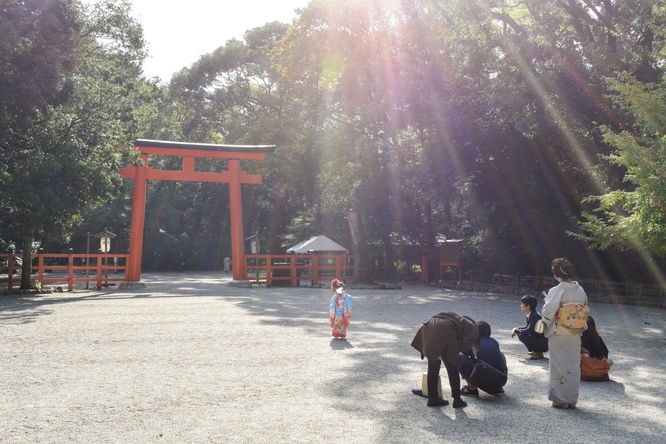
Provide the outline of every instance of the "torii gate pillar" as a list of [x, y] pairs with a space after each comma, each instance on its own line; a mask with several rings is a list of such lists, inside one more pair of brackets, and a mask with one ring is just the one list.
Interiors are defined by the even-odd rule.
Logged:
[[[163, 180], [229, 183], [233, 279], [240, 280], [246, 276], [246, 265], [244, 247], [241, 184], [261, 184], [262, 176], [249, 174], [241, 171], [240, 160], [263, 160], [266, 152], [272, 153], [277, 148], [273, 145], [248, 146], [244, 145], [190, 144], [178, 142], [147, 140], [139, 139], [134, 144], [143, 162], [142, 166], [121, 168], [120, 172], [123, 177], [134, 179], [134, 184], [129, 249], [126, 278], [130, 282], [139, 282], [141, 278], [141, 266], [145, 213], [147, 180]], [[149, 155], [182, 156], [182, 171], [168, 170], [157, 170], [148, 166]], [[195, 171], [195, 158], [227, 158], [228, 170], [217, 173]]]
[[230, 207], [232, 255], [232, 274], [234, 280], [239, 280], [246, 275], [246, 262], [244, 256], [244, 239], [243, 228], [242, 203], [240, 173], [240, 161], [236, 159], [231, 159], [228, 163], [228, 167], [230, 175], [229, 191]]
[[126, 277], [128, 281], [140, 281], [141, 275], [141, 265], [143, 240], [145, 220], [145, 213], [147, 182], [148, 158], [148, 154], [142, 154], [143, 166], [137, 167], [135, 171], [131, 218], [131, 223], [129, 245], [129, 254], [126, 273]]

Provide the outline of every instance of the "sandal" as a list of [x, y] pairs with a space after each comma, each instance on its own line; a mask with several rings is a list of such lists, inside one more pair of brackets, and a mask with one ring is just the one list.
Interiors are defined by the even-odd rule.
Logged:
[[479, 396], [479, 392], [478, 389], [471, 389], [466, 385], [462, 387], [461, 391], [461, 395], [472, 396]]

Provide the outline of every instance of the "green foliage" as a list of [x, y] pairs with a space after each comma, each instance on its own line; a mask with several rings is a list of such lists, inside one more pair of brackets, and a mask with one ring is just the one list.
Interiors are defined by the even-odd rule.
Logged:
[[613, 247], [623, 250], [645, 251], [660, 257], [666, 257], [666, 137], [666, 83], [654, 84], [645, 84], [630, 76], [625, 76], [622, 81], [612, 81], [612, 87], [616, 94], [614, 98], [620, 107], [635, 120], [632, 130], [616, 132], [609, 127], [604, 128], [605, 141], [614, 148], [614, 152], [605, 157], [606, 161], [623, 169], [625, 185], [620, 189], [611, 190], [601, 196], [588, 196], [587, 201], [595, 205], [594, 212], [584, 212], [580, 225], [584, 234], [579, 236], [596, 248], [603, 249]]
[[[88, 12], [66, 0], [47, 2], [49, 13], [31, 14], [23, 2], [3, 1], [0, 30], [0, 115], [12, 130], [0, 132], [0, 181], [3, 191], [20, 187], [22, 197], [3, 197], [3, 240], [27, 226], [32, 235], [66, 239], [76, 223], [78, 243], [89, 226], [117, 226], [118, 246], [127, 242], [130, 187], [115, 174], [118, 166], [136, 161], [128, 148], [134, 138], [232, 144], [275, 144], [279, 149], [264, 162], [243, 162], [243, 170], [263, 175], [264, 185], [243, 188], [244, 233], [260, 233], [262, 251], [277, 253], [310, 236], [323, 233], [345, 246], [352, 245], [346, 212], [356, 210], [362, 223], [364, 266], [369, 273], [391, 279], [406, 258], [394, 241], [421, 246], [423, 254], [437, 256], [436, 235], [463, 240], [463, 270], [540, 275], [554, 256], [580, 256], [581, 274], [605, 273], [598, 257], [587, 246], [647, 251], [663, 256], [664, 165], [663, 37], [665, 0], [635, 2], [467, 0], [313, 0], [291, 25], [274, 22], [248, 31], [242, 40], [231, 40], [174, 75], [168, 85], [151, 85], [139, 77], [144, 50], [140, 27], [129, 18], [127, 2], [104, 2]], [[191, 267], [217, 266], [229, 252], [228, 189], [225, 184], [155, 183], [148, 184], [145, 248], [147, 266], [163, 269], [186, 259]], [[196, 163], [199, 171], [225, 170], [226, 161], [209, 160]], [[179, 159], [150, 159], [156, 168], [179, 169]], [[34, 34], [21, 36], [18, 29], [29, 29]], [[59, 217], [43, 217], [47, 209]]]
[[585, 244], [566, 238], [566, 231], [580, 233], [575, 218], [589, 203], [580, 201], [619, 180], [618, 168], [596, 168], [599, 155], [611, 155], [610, 141], [599, 129], [602, 124], [613, 128], [632, 122], [633, 116], [613, 108], [606, 79], [626, 70], [643, 80], [659, 78], [662, 66], [655, 54], [662, 45], [663, 1], [637, 2], [580, 2], [432, 0], [404, 1], [343, 0], [338, 2], [314, 1], [302, 10], [292, 27], [275, 23], [247, 32], [244, 41], [231, 41], [174, 76], [166, 92], [160, 119], [168, 115], [160, 129], [190, 140], [277, 144], [279, 149], [262, 164], [247, 164], [247, 168], [264, 175], [264, 186], [246, 192], [246, 233], [259, 231], [274, 254], [313, 234], [326, 234], [343, 244], [351, 244], [345, 214], [349, 208], [359, 211], [364, 226], [366, 252], [370, 258], [370, 246], [382, 246], [385, 277], [395, 272], [392, 239], [397, 238], [421, 245], [425, 253], [436, 253], [435, 234], [464, 239], [464, 268], [470, 270], [540, 274], [554, 255], [585, 253]]
[[[138, 128], [137, 110], [150, 94], [150, 89], [138, 76], [143, 55], [141, 27], [129, 17], [129, 2], [102, 3], [89, 11], [81, 8], [78, 2], [62, 0], [47, 2], [3, 2], [1, 27], [10, 39], [3, 39], [2, 51], [3, 75], [0, 79], [0, 88], [12, 92], [0, 99], [0, 112], [8, 126], [0, 134], [0, 150], [2, 154], [2, 220], [5, 236], [15, 239], [25, 239], [25, 244], [30, 245], [35, 237], [59, 241], [68, 240], [73, 225], [87, 208], [106, 201], [120, 189], [121, 182], [118, 169], [122, 162], [134, 161], [130, 143]], [[25, 260], [22, 287], [29, 285], [30, 260]], [[25, 98], [14, 95], [32, 89], [36, 90]]]

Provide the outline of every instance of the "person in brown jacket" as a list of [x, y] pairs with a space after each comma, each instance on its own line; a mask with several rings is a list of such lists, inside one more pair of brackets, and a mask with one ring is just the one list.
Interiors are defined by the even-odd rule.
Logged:
[[427, 383], [428, 391], [428, 406], [447, 406], [449, 401], [439, 398], [437, 389], [441, 365], [442, 361], [446, 368], [452, 396], [454, 409], [467, 406], [465, 401], [461, 399], [458, 363], [459, 352], [469, 349], [478, 342], [478, 329], [476, 323], [471, 318], [450, 312], [444, 312], [435, 315], [422, 323], [410, 345], [421, 353], [421, 360], [425, 356], [428, 361]]

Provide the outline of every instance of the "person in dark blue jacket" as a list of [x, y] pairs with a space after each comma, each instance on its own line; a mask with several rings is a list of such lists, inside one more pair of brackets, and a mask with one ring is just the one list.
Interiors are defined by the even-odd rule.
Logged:
[[503, 393], [503, 386], [506, 382], [506, 377], [508, 370], [504, 354], [500, 351], [499, 344], [494, 338], [491, 338], [491, 328], [489, 324], [483, 320], [477, 323], [479, 334], [478, 348], [467, 350], [459, 354], [459, 367], [461, 376], [466, 380], [467, 384], [461, 390], [461, 394], [471, 396], [479, 396], [479, 388], [471, 382], [471, 376], [478, 359], [505, 375], [502, 382], [495, 382], [491, 380], [483, 381], [476, 381], [478, 385], [484, 387], [483, 390], [494, 395], [498, 395]]
[[536, 311], [537, 305], [537, 300], [535, 296], [531, 295], [524, 295], [521, 299], [521, 309], [527, 318], [525, 327], [517, 327], [511, 330], [511, 338], [516, 337], [526, 346], [531, 359], [539, 359], [543, 358], [543, 353], [548, 351], [548, 340], [543, 333], [537, 333], [535, 330], [535, 324], [543, 317]]

